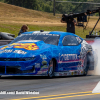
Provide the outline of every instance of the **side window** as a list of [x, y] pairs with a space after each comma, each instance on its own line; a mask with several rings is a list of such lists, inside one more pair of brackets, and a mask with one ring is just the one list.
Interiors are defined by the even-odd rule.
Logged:
[[76, 37], [77, 40], [79, 44], [83, 41], [80, 37]]
[[[63, 46], [74, 46], [80, 44], [82, 40], [80, 38], [79, 39], [76, 36], [68, 35], [63, 38], [63, 42], [62, 43], [63, 43]], [[80, 40], [79, 40], [80, 39]]]

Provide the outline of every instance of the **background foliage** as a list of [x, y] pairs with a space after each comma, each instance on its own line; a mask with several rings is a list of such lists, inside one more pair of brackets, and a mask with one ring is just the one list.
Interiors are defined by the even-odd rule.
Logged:
[[[17, 36], [21, 26], [24, 24], [27, 24], [29, 28], [28, 32], [29, 31], [33, 31], [42, 30], [40, 29], [47, 31], [66, 31], [66, 23], [61, 23], [60, 21], [62, 14], [56, 14], [56, 16], [54, 16], [52, 15], [54, 14], [45, 12], [46, 11], [51, 12], [53, 11], [53, 2], [48, 0], [36, 0], [36, 2], [27, 2], [29, 3], [25, 5], [29, 8], [30, 9], [24, 9], [26, 8], [16, 6], [13, 6], [14, 4], [16, 0], [14, 0], [14, 2], [10, 2], [6, 1], [6, 3], [1, 3], [1, 2], [5, 2], [2, 0], [0, 0], [1, 1], [0, 3], [0, 31], [2, 32], [6, 32], [14, 34]], [[95, 24], [98, 18], [99, 17], [93, 16], [91, 16], [86, 30], [85, 29], [83, 33], [83, 28], [81, 27], [77, 27], [76, 25], [76, 34], [84, 38], [85, 38], [85, 36], [89, 34], [90, 30], [91, 31]], [[65, 3], [56, 3], [56, 13], [61, 13], [68, 11], [68, 8], [70, 11], [74, 11], [74, 10], [78, 5], [79, 4]], [[83, 11], [85, 8], [87, 11], [86, 7], [88, 7], [84, 5], [84, 8], [82, 5], [75, 11]], [[95, 33], [97, 31], [100, 31], [100, 24], [99, 22], [95, 29]], [[20, 3], [20, 1], [17, 1], [17, 3], [21, 5], [21, 6], [23, 6], [24, 5], [24, 1], [23, 4], [22, 5]], [[35, 6], [33, 10], [31, 10], [32, 5], [34, 5]], [[51, 10], [52, 11], [48, 11], [49, 8], [50, 6]], [[8, 3], [9, 3], [13, 4], [13, 5], [5, 4]], [[37, 11], [38, 9], [42, 11]], [[68, 7], [66, 6], [63, 5], [68, 5]], [[94, 6], [95, 5], [91, 5], [89, 6]], [[28, 0], [23, 0], [25, 1], [25, 2]], [[32, 1], [34, 0], [30, 0], [28, 1]], [[49, 5], [49, 7], [48, 7], [47, 5]], [[50, 4], [51, 2], [51, 6]], [[90, 7], [92, 8], [94, 7]], [[5, 12], [6, 10], [6, 14]], [[44, 9], [45, 7], [45, 10]], [[61, 12], [60, 11], [61, 9]]]
[[[53, 13], [53, 0], [0, 0], [0, 1], [14, 5], [24, 7], [30, 9], [42, 11], [51, 13], [52, 11]], [[64, 13], [68, 13], [72, 12], [76, 13], [77, 12], [84, 12], [88, 9], [95, 9], [96, 5], [97, 6], [99, 5], [85, 4], [81, 4], [67, 3], [56, 3], [56, 13], [62, 13], [60, 14]], [[58, 1], [68, 1], [83, 2], [100, 2], [100, 0], [55, 0]], [[78, 7], [79, 5], [79, 9], [75, 9]]]

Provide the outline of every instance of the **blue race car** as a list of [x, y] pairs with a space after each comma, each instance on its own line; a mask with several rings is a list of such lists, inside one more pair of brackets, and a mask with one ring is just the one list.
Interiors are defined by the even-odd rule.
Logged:
[[94, 58], [91, 45], [88, 44], [85, 40], [78, 36], [74, 34], [66, 32], [52, 31], [54, 32], [44, 31], [34, 31], [30, 32], [26, 32], [20, 35], [11, 42], [10, 44], [6, 45], [0, 46], [0, 76], [5, 75], [22, 76], [30, 76], [28, 75], [35, 76], [47, 76], [51, 77], [56, 76], [61, 76], [80, 75], [87, 75], [88, 69], [93, 70], [94, 64]]

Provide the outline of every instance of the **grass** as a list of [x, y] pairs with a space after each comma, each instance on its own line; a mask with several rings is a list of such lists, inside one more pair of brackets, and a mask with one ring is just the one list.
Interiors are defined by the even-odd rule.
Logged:
[[[3, 3], [0, 3], [0, 31], [2, 32], [6, 32], [11, 33], [16, 35], [14, 36], [17, 36], [21, 26], [24, 24], [27, 24], [29, 28], [28, 32], [29, 31], [38, 31], [42, 29], [42, 30], [47, 31], [66, 31], [66, 23], [64, 24], [60, 22], [61, 16], [63, 15], [57, 14], [54, 17], [52, 13], [48, 13], [34, 10], [24, 8], [16, 6]], [[76, 35], [78, 35], [83, 38], [85, 38], [89, 33], [89, 31], [91, 31], [95, 24], [98, 18], [99, 17], [91, 17], [91, 18], [88, 24], [87, 28], [83, 33], [83, 28], [81, 27], [76, 27]], [[99, 31], [100, 27], [100, 23], [99, 22], [95, 30]]]
[[[46, 26], [42, 25], [44, 26], [39, 25], [35, 25], [29, 24], [28, 23], [29, 31], [37, 31], [41, 30], [48, 31], [66, 31], [66, 27], [64, 26]], [[14, 36], [17, 36], [21, 26], [21, 24], [10, 24], [12, 23], [8, 24], [7, 23], [5, 24], [0, 24], [0, 31], [2, 32], [6, 32], [11, 33], [16, 35]], [[82, 37], [83, 38], [85, 38], [86, 34], [87, 36], [89, 32], [90, 31], [93, 29], [88, 29], [84, 30], [84, 31], [83, 33], [83, 28], [76, 27], [76, 35], [78, 35]]]
[[[42, 25], [44, 26], [34, 25], [28, 24], [29, 30], [30, 31], [37, 31], [41, 30], [48, 31], [63, 31], [66, 29], [62, 26], [54, 26], [56, 27], [50, 26], [46, 26]], [[17, 36], [19, 31], [20, 31], [21, 23], [20, 25], [18, 24], [10, 24], [12, 23], [8, 24], [7, 23], [5, 24], [0, 24], [0, 31], [2, 32], [6, 32], [11, 33], [16, 35], [14, 36]]]

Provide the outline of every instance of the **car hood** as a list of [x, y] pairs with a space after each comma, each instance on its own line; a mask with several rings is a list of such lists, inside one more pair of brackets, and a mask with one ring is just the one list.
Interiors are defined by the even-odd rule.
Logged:
[[41, 53], [46, 51], [48, 47], [49, 48], [53, 46], [51, 44], [47, 44], [42, 41], [36, 40], [32, 41], [34, 40], [28, 40], [26, 41], [21, 41], [14, 43], [2, 46], [0, 46], [0, 58], [18, 58], [29, 57], [33, 57], [37, 55], [40, 55]]

